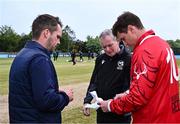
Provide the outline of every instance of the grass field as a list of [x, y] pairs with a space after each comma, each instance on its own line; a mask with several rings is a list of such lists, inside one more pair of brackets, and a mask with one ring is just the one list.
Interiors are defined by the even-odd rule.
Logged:
[[[77, 62], [77, 64], [73, 66], [72, 63], [67, 61], [71, 59], [68, 57], [62, 57], [57, 59], [59, 60], [54, 62], [54, 63], [57, 73], [59, 80], [61, 86], [73, 84], [84, 83], [88, 83], [90, 79], [94, 65], [94, 60], [92, 60], [88, 61], [87, 58], [83, 58], [86, 60], [83, 62]], [[62, 117], [63, 123], [68, 124], [73, 123], [79, 123], [83, 124], [88, 123], [95, 123], [95, 111], [92, 110], [91, 116], [89, 117], [83, 116], [82, 111], [82, 107], [79, 107], [79, 106], [72, 109], [66, 110], [62, 112]], [[13, 60], [14, 59], [0, 59], [0, 95], [7, 95], [8, 93], [8, 78], [9, 74], [10, 66]], [[5, 120], [5, 121], [1, 123], [8, 123], [8, 120]], [[77, 59], [79, 59], [78, 57]]]
[[[94, 66], [94, 62], [93, 60], [89, 61], [85, 57], [86, 62], [79, 62], [75, 65], [73, 66], [71, 62], [66, 62], [71, 59], [68, 57], [62, 57], [57, 59], [59, 60], [54, 62], [54, 63], [57, 73], [59, 79], [60, 85], [74, 84], [79, 83], [85, 83], [89, 82], [92, 71]], [[0, 95], [3, 95], [8, 93], [8, 78], [9, 74], [10, 66], [13, 60], [14, 59], [0, 59]], [[180, 60], [177, 60], [178, 66], [180, 66]]]
[[[94, 65], [94, 61], [92, 60], [84, 62], [77, 62], [77, 64], [73, 66], [72, 63], [73, 62], [66, 62], [71, 59], [68, 57], [62, 57], [57, 59], [59, 60], [54, 62], [54, 63], [57, 73], [59, 79], [60, 85], [64, 85], [71, 84], [87, 82], [86, 83], [90, 80], [90, 78]], [[0, 59], [0, 95], [2, 95], [7, 94], [8, 90], [8, 78], [9, 74], [10, 66], [13, 60], [14, 59]], [[87, 60], [86, 57], [85, 60]]]
[[[58, 61], [55, 61], [54, 63], [57, 73], [61, 87], [63, 85], [73, 84], [84, 83], [88, 83], [90, 79], [94, 65], [94, 60], [88, 61], [86, 57], [85, 60], [87, 61], [83, 62], [79, 62], [74, 66], [73, 67], [72, 62], [66, 62], [71, 59], [67, 57], [61, 57], [63, 58], [58, 58]], [[95, 123], [96, 118], [96, 114], [94, 110], [90, 111], [92, 112], [90, 117], [83, 116], [82, 111], [82, 107], [78, 107], [80, 106], [73, 108], [62, 112], [62, 119], [64, 124], [72, 124], [76, 123], [81, 124], [86, 124]], [[0, 95], [7, 95], [8, 91], [8, 78], [9, 74], [10, 66], [13, 60], [14, 59], [0, 59]], [[180, 60], [177, 60], [178, 66], [180, 66]], [[8, 120], [5, 120], [5, 123], [8, 123]]]
[[62, 112], [62, 120], [63, 124], [95, 124], [96, 120], [96, 115], [95, 110], [91, 110], [91, 116], [83, 116], [82, 113], [82, 108], [78, 107], [79, 108], [75, 108], [68, 111]]

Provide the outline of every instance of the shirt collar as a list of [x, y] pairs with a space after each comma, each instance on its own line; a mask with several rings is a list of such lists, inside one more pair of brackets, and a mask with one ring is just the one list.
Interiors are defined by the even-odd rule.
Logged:
[[34, 41], [29, 41], [25, 44], [25, 48], [39, 49], [40, 50], [46, 54], [50, 57], [50, 56], [52, 52], [49, 51], [40, 44], [38, 42]]
[[147, 37], [147, 36], [151, 35], [155, 35], [155, 32], [153, 30], [149, 30], [143, 34], [138, 40], [137, 45], [136, 43], [135, 48], [140, 45], [141, 41]]

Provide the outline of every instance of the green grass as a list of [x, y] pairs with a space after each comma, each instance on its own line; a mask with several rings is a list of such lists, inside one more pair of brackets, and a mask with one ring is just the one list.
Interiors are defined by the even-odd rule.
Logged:
[[[85, 58], [85, 62], [77, 62], [77, 64], [76, 65], [72, 65], [72, 62], [66, 62], [71, 59], [68, 57], [60, 57], [59, 56], [58, 61], [53, 62], [55, 66], [57, 72], [58, 78], [58, 80], [61, 86], [64, 85], [79, 83], [89, 82], [92, 72], [94, 65], [94, 61], [87, 61], [86, 62], [87, 58]], [[14, 59], [0, 59], [0, 95], [3, 95], [8, 93], [8, 82], [10, 66], [13, 60]], [[77, 59], [79, 59], [78, 57]]]
[[[82, 62], [78, 62], [77, 65], [73, 66], [72, 63], [73, 62], [66, 62], [71, 58], [64, 57], [62, 57], [57, 59], [59, 60], [54, 62], [54, 63], [59, 79], [60, 85], [74, 84], [77, 83], [89, 82], [90, 76], [91, 76], [94, 65], [94, 62], [92, 61]], [[62, 123], [65, 124], [92, 124], [96, 123], [96, 114], [95, 110], [91, 110], [91, 116], [86, 117], [86, 116], [83, 115], [81, 106], [73, 109], [63, 111], [62, 114]], [[9, 74], [10, 66], [13, 60], [14, 59], [0, 59], [0, 95], [4, 95], [8, 93], [8, 78]], [[180, 68], [180, 60], [177, 60], [178, 65]], [[87, 58], [86, 59], [87, 61]]]
[[180, 59], [177, 59], [178, 68], [180, 68]]
[[77, 64], [76, 65], [72, 65], [72, 62], [67, 62], [67, 58], [63, 59], [62, 58], [59, 62], [59, 60], [55, 62], [54, 61], [55, 66], [59, 79], [59, 81], [62, 85], [67, 84], [87, 82], [90, 80], [90, 76], [91, 76], [94, 65], [94, 61], [81, 62], [77, 62]]
[[[66, 62], [71, 59], [68, 57], [59, 57], [57, 62], [56, 60], [54, 63], [57, 72], [58, 78], [60, 85], [64, 85], [71, 84], [80, 83], [89, 82], [92, 72], [94, 65], [94, 61], [87, 61], [87, 58], [85, 58], [85, 61], [87, 62], [77, 62], [77, 64], [73, 66], [72, 63], [73, 62]], [[0, 59], [0, 95], [3, 95], [8, 93], [8, 81], [10, 66], [13, 60], [14, 59], [7, 58], [9, 59]], [[179, 67], [180, 65], [180, 60], [177, 60], [177, 63]], [[78, 57], [77, 59], [79, 59]]]
[[96, 114], [95, 110], [91, 110], [90, 113], [91, 111], [91, 115], [89, 116], [84, 116], [82, 112], [82, 108], [78, 108], [80, 107], [76, 108], [66, 111], [63, 111], [62, 114], [62, 123], [65, 124], [78, 124], [76, 123], [81, 124], [79, 123], [84, 124], [95, 124], [96, 122]]
[[5, 94], [7, 94], [8, 90], [8, 82], [9, 74], [10, 66], [12, 62], [12, 59], [0, 59], [0, 95]]
[[[87, 58], [83, 58], [86, 60], [83, 62], [77, 62], [77, 64], [73, 66], [72, 63], [73, 62], [66, 62], [71, 59], [68, 57], [60, 57], [59, 56], [58, 61], [53, 62], [55, 66], [59, 80], [61, 86], [64, 85], [82, 83], [88, 83], [90, 79], [94, 65], [94, 61], [88, 61]], [[91, 116], [86, 117], [86, 116], [83, 115], [81, 106], [70, 110], [63, 111], [62, 114], [62, 122], [65, 124], [72, 124], [76, 123], [87, 124], [91, 124], [96, 122], [96, 112], [94, 111], [92, 111]], [[8, 81], [10, 66], [13, 60], [14, 59], [0, 59], [0, 95], [4, 95], [8, 94]], [[78, 57], [77, 59], [79, 59]]]

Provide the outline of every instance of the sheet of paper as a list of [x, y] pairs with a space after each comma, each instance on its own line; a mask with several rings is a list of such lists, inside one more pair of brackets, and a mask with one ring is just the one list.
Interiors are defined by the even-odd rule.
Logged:
[[89, 108], [96, 109], [97, 110], [100, 106], [96, 103], [98, 102], [96, 102], [91, 104], [87, 104], [86, 103], [85, 108]]
[[95, 99], [95, 102], [90, 104], [86, 104], [85, 107], [86, 108], [98, 109], [100, 106], [98, 104], [99, 102], [103, 100], [103, 99], [98, 97], [96, 91], [92, 91], [91, 93], [90, 91], [91, 96]]

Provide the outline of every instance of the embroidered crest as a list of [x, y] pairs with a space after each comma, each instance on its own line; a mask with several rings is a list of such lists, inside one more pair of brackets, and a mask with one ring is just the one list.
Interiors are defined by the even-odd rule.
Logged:
[[138, 71], [137, 66], [136, 68], [137, 63], [136, 65], [135, 63], [134, 72], [136, 75], [136, 79], [138, 80], [139, 79], [141, 75], [143, 75], [147, 73], [147, 68], [145, 64], [143, 62], [144, 67], [143, 71], [139, 72]]
[[117, 62], [117, 70], [123, 70], [124, 65], [124, 61], [120, 60]]

